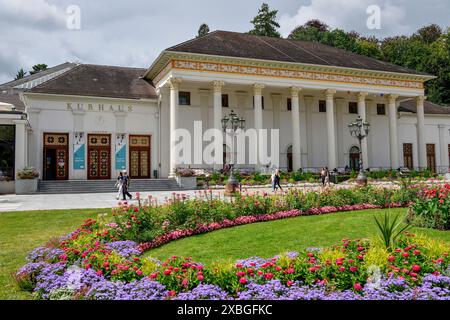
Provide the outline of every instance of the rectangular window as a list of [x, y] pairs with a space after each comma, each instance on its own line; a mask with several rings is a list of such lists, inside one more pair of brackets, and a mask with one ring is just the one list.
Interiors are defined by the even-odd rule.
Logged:
[[222, 107], [229, 107], [229, 103], [228, 94], [222, 94]]
[[385, 115], [386, 113], [385, 104], [377, 104], [377, 115]]
[[436, 165], [435, 148], [435, 144], [426, 144], [427, 165], [427, 168], [433, 172], [433, 173], [436, 172]]
[[[264, 96], [262, 96], [261, 99], [262, 108], [264, 111]], [[253, 95], [253, 109], [255, 105], [255, 100]]]
[[14, 180], [15, 172], [15, 125], [0, 125], [0, 181], [4, 180], [6, 181], [10, 180]]
[[326, 112], [326, 101], [324, 100], [319, 100], [319, 112]]
[[191, 105], [191, 100], [190, 102], [191, 95], [190, 97], [190, 92], [184, 92], [180, 91], [179, 94], [179, 105]]
[[349, 102], [349, 113], [352, 114], [357, 114], [358, 112], [358, 106], [356, 102]]
[[290, 111], [292, 110], [292, 100], [291, 98], [287, 98], [287, 110]]
[[404, 162], [404, 166], [410, 169], [411, 171], [413, 168], [413, 147], [412, 143], [404, 143], [403, 146], [403, 152]]

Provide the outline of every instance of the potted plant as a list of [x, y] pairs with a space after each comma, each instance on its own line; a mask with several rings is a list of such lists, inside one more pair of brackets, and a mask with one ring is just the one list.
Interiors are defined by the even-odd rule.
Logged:
[[35, 168], [31, 167], [26, 167], [19, 171], [18, 171], [17, 175], [18, 179], [16, 181], [15, 188], [16, 190], [16, 194], [24, 194], [35, 193], [37, 190], [38, 183], [39, 173]]
[[178, 168], [176, 171], [176, 180], [179, 186], [183, 189], [192, 190], [197, 189], [197, 178], [195, 174], [195, 171], [189, 168]]

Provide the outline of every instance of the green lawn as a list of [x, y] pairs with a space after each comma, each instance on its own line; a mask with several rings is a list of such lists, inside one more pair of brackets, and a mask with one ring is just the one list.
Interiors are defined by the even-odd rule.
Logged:
[[[344, 238], [357, 238], [373, 236], [377, 231], [373, 216], [383, 214], [384, 210], [368, 210], [313, 216], [307, 216], [239, 226], [232, 228], [219, 230], [211, 233], [186, 238], [172, 242], [159, 248], [153, 249], [145, 254], [160, 259], [165, 259], [173, 255], [182, 256], [190, 256], [196, 261], [207, 264], [213, 261], [224, 260], [234, 260], [253, 256], [270, 257], [288, 251], [296, 251], [310, 247], [322, 247], [337, 243]], [[442, 240], [450, 244], [450, 231], [441, 231], [419, 228], [421, 229], [412, 229], [412, 232], [420, 232]], [[406, 209], [391, 209], [391, 213], [406, 213]]]
[[[172, 242], [162, 247], [150, 251], [145, 255], [165, 259], [173, 255], [190, 256], [200, 262], [209, 263], [215, 260], [223, 260], [243, 258], [254, 256], [269, 257], [286, 251], [297, 250], [309, 247], [318, 247], [327, 246], [340, 241], [344, 237], [354, 238], [372, 236], [376, 231], [372, 216], [382, 214], [383, 210], [370, 210], [364, 211], [292, 218], [269, 222], [246, 225], [217, 231]], [[45, 243], [53, 237], [64, 235], [78, 227], [84, 220], [90, 217], [95, 217], [100, 213], [110, 212], [110, 209], [87, 209], [83, 210], [64, 210], [0, 213], [0, 299], [31, 299], [30, 293], [19, 291], [11, 277], [12, 273], [25, 264], [25, 257], [29, 251]], [[420, 231], [436, 238], [442, 239], [450, 244], [450, 232], [421, 229]], [[406, 209], [394, 209], [391, 213], [404, 213]]]
[[75, 229], [86, 219], [90, 217], [96, 217], [98, 213], [110, 212], [110, 209], [86, 209], [82, 210], [65, 210], [43, 211], [14, 212], [0, 213], [0, 299], [30, 299], [32, 295], [26, 292], [19, 291], [11, 277], [12, 273], [25, 264], [25, 258], [28, 252], [35, 248], [44, 244], [53, 237], [67, 234]]

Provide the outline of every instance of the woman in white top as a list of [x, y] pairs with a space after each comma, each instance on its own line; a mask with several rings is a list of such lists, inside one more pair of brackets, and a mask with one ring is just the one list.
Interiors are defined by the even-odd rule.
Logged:
[[118, 192], [116, 198], [118, 200], [123, 192], [123, 183], [124, 181], [122, 172], [120, 172], [117, 178], [117, 183], [116, 181], [115, 187], [118, 188]]

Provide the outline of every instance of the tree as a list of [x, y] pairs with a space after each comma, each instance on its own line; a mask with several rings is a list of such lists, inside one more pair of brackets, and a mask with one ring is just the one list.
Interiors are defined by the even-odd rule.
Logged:
[[31, 67], [34, 69], [29, 72], [31, 76], [32, 75], [42, 71], [46, 70], [49, 67], [45, 64], [37, 64]]
[[14, 80], [18, 80], [24, 78], [26, 74], [26, 73], [23, 69], [22, 67], [17, 73]]
[[204, 36], [210, 32], [209, 26], [205, 23], [201, 24], [198, 30], [198, 33], [197, 38], [200, 37]]
[[251, 22], [254, 26], [254, 28], [248, 32], [251, 34], [263, 36], [276, 37], [280, 38], [281, 36], [277, 30], [280, 26], [277, 21], [278, 10], [270, 10], [268, 4], [263, 3], [257, 14]]
[[442, 34], [442, 30], [441, 27], [435, 24], [431, 24], [431, 25], [423, 27], [418, 30], [414, 36], [418, 37], [421, 41], [427, 44], [430, 44], [436, 41], [440, 38]]
[[306, 22], [304, 25], [296, 27], [289, 35], [288, 38], [297, 40], [310, 41], [322, 42], [325, 34], [329, 32], [329, 26], [317, 19], [313, 19]]

